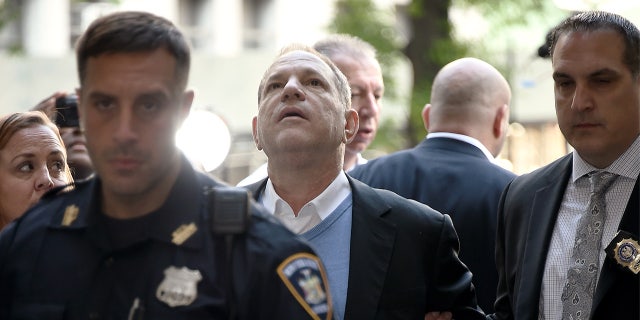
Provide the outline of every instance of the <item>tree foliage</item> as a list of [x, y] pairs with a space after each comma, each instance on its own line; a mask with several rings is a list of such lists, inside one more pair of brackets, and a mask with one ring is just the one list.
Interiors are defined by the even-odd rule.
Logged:
[[[506, 1], [484, 0], [412, 0], [408, 5], [396, 7], [396, 12], [406, 23], [408, 31], [405, 35], [400, 34], [396, 20], [388, 18], [395, 15], [391, 13], [386, 13], [377, 8], [372, 0], [338, 0], [332, 31], [356, 35], [371, 43], [380, 51], [383, 69], [392, 68], [395, 55], [401, 53], [409, 59], [413, 73], [413, 81], [408, 118], [402, 130], [406, 138], [403, 142], [404, 145], [396, 144], [395, 149], [411, 147], [423, 138], [426, 132], [423, 128], [421, 113], [424, 104], [429, 101], [432, 81], [439, 69], [452, 60], [468, 55], [471, 44], [455, 38], [450, 17], [450, 10], [454, 5], [461, 8], [474, 8], [484, 17], [492, 22], [492, 27], [506, 28], [517, 25], [526, 25], [531, 18], [542, 12], [547, 1], [543, 0], [514, 0]], [[386, 135], [395, 136], [388, 131], [383, 125], [375, 143]], [[385, 84], [394, 83], [387, 75]]]
[[369, 0], [341, 0], [336, 2], [337, 14], [330, 28], [333, 32], [344, 33], [355, 35], [368, 42], [374, 46], [378, 53], [378, 59], [380, 62], [384, 73], [385, 81], [385, 85], [390, 93], [394, 94], [395, 83], [389, 72], [395, 61], [402, 53], [398, 50], [400, 47], [400, 41], [395, 26], [395, 18], [392, 12], [382, 10]]
[[[0, 31], [4, 29], [9, 24], [19, 19], [21, 6], [19, 0], [7, 0], [3, 1], [0, 1]], [[22, 51], [22, 45], [18, 40], [13, 43], [8, 43], [6, 48], [8, 53], [15, 54], [20, 54]]]

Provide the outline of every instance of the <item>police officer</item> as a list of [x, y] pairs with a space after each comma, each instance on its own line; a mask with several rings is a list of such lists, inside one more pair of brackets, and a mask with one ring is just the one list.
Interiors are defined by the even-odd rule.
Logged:
[[[186, 90], [190, 60], [189, 49], [182, 34], [166, 19], [142, 12], [120, 12], [97, 19], [78, 41], [77, 58], [80, 86], [78, 90], [80, 119], [96, 174], [93, 178], [47, 197], [0, 233], [0, 319], [329, 319], [332, 313], [325, 272], [318, 258], [309, 247], [247, 200], [246, 193], [243, 199], [203, 174], [196, 172], [174, 145], [174, 134], [190, 110], [194, 92]], [[240, 227], [240, 234], [232, 235], [221, 229], [216, 216], [241, 217], [245, 209], [252, 212], [245, 231]]]

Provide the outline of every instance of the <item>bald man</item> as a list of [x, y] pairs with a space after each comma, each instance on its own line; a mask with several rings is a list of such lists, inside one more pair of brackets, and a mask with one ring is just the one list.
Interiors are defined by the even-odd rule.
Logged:
[[445, 65], [435, 77], [431, 95], [431, 103], [425, 106], [422, 113], [424, 125], [429, 133], [424, 141], [412, 149], [402, 151], [375, 159], [352, 170], [349, 175], [374, 187], [391, 190], [402, 196], [424, 203], [441, 212], [451, 216], [460, 240], [460, 258], [472, 271], [479, 304], [485, 312], [493, 312], [493, 304], [496, 295], [497, 273], [494, 261], [494, 254], [497, 208], [502, 191], [515, 175], [493, 163], [503, 146], [507, 132], [511, 94], [509, 84], [499, 71], [489, 64], [476, 58], [462, 58]]

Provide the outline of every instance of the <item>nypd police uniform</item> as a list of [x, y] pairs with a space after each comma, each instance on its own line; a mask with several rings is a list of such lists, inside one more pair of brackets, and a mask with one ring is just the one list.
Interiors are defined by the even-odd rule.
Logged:
[[231, 243], [211, 232], [205, 188], [220, 185], [203, 174], [195, 172], [183, 157], [181, 172], [167, 199], [159, 210], [138, 218], [123, 220], [112, 219], [100, 212], [100, 177], [77, 184], [74, 190], [45, 198], [36, 206], [0, 233], [0, 319], [227, 319], [233, 311], [239, 319], [330, 319], [332, 312], [325, 274], [319, 260], [309, 247], [253, 204], [249, 227]]

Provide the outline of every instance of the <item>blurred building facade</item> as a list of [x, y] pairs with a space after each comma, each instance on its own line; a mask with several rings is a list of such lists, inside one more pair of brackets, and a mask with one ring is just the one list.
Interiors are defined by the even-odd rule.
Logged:
[[[257, 111], [256, 91], [263, 72], [282, 46], [292, 42], [312, 43], [324, 36], [334, 13], [334, 0], [307, 1], [303, 0], [130, 0], [108, 1], [38, 0], [0, 0], [0, 4], [15, 8], [8, 23], [0, 30], [0, 85], [4, 90], [0, 98], [0, 114], [26, 110], [55, 91], [70, 91], [78, 86], [73, 48], [78, 37], [94, 19], [107, 13], [122, 10], [139, 10], [152, 12], [172, 20], [190, 39], [193, 49], [193, 59], [189, 85], [197, 92], [193, 107], [210, 111], [224, 119], [231, 134], [231, 148], [224, 163], [211, 173], [233, 185], [265, 161], [265, 156], [255, 149], [251, 135], [251, 119]], [[501, 156], [506, 166], [518, 173], [527, 172], [549, 162], [569, 151], [555, 123], [550, 60], [538, 57], [535, 53], [537, 47], [543, 43], [548, 26], [544, 26], [510, 45], [505, 55], [512, 67], [512, 74], [508, 76], [514, 91], [511, 134]], [[410, 79], [409, 68], [399, 69], [398, 75], [400, 87], [398, 96], [393, 100], [385, 99], [382, 116], [397, 118], [400, 124], [406, 115]], [[405, 0], [376, 0], [380, 6], [405, 6], [410, 2]], [[202, 148], [216, 148], [216, 137], [202, 137]], [[370, 150], [369, 156], [377, 155], [376, 150]], [[461, 21], [470, 19], [464, 15]]]
[[[224, 119], [232, 137], [232, 146], [226, 161], [213, 173], [226, 181], [234, 184], [266, 160], [264, 155], [255, 149], [251, 135], [251, 119], [257, 111], [257, 88], [262, 74], [283, 45], [293, 42], [312, 43], [326, 34], [326, 26], [333, 14], [333, 0], [316, 2], [292, 0], [134, 0], [100, 1], [46, 0], [0, 0], [0, 4], [12, 9], [8, 15], [10, 19], [0, 31], [0, 67], [3, 72], [0, 83], [5, 92], [0, 97], [0, 114], [25, 110], [56, 91], [73, 91], [78, 85], [73, 47], [78, 37], [94, 19], [107, 13], [124, 10], [138, 10], [151, 12], [172, 20], [188, 37], [192, 45], [193, 58], [189, 84], [196, 92], [193, 108], [210, 110]], [[202, 148], [216, 148], [216, 137], [202, 137]]]

